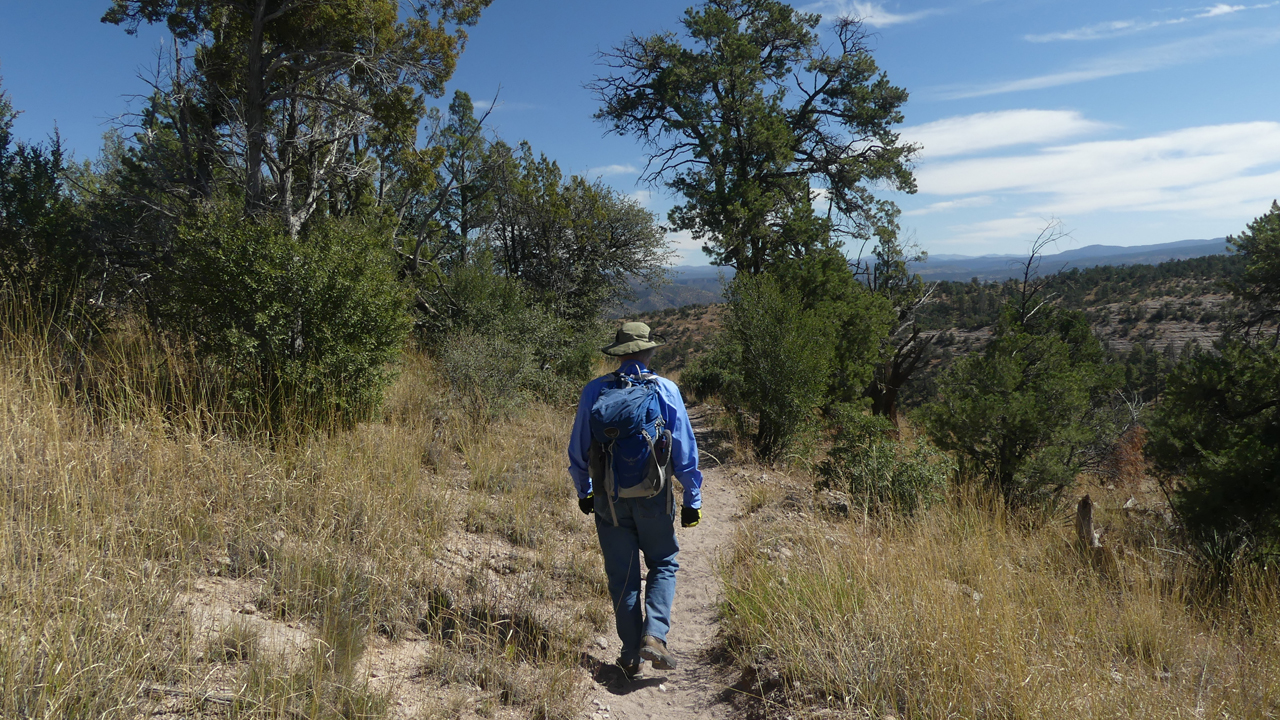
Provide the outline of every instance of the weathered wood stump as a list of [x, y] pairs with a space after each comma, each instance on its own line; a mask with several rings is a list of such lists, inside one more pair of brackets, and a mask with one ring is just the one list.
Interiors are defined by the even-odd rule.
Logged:
[[1082, 556], [1086, 557], [1094, 568], [1107, 572], [1115, 569], [1116, 565], [1114, 556], [1102, 544], [1100, 540], [1103, 530], [1095, 528], [1093, 518], [1093, 502], [1087, 494], [1077, 502], [1075, 523], [1077, 536], [1077, 547]]

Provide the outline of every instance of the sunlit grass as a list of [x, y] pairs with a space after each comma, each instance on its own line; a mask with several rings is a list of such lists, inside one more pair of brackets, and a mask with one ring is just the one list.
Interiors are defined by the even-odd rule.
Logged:
[[[593, 533], [577, 514], [563, 466], [568, 427], [565, 410], [533, 404], [505, 418], [482, 423], [460, 410], [428, 357], [409, 353], [378, 417], [348, 429], [257, 432], [220, 397], [217, 384], [179, 350], [163, 347], [138, 330], [124, 330], [85, 354], [35, 334], [4, 334], [0, 346], [0, 717], [140, 717], [161, 701], [240, 717], [373, 717], [393, 713], [394, 702], [360, 674], [365, 651], [375, 636], [433, 642], [440, 653], [462, 652], [519, 680], [521, 690], [504, 702], [532, 717], [570, 717], [581, 701], [577, 649], [600, 621], [583, 608], [600, 603], [603, 584]], [[199, 633], [179, 596], [212, 575], [249, 587], [259, 622], [299, 628], [313, 640], [301, 657], [283, 657], [257, 626], [233, 622]], [[456, 567], [458, 545], [490, 547], [495, 558], [527, 554], [516, 574], [494, 559], [476, 552], [464, 573]], [[480, 703], [505, 701], [475, 684], [456, 693]], [[466, 508], [478, 503], [483, 523], [466, 534]]]
[[956, 500], [924, 512], [917, 521], [889, 520], [810, 524], [750, 522], [742, 527], [725, 562], [727, 645], [738, 663], [759, 670], [756, 692], [774, 691], [800, 705], [825, 705], [855, 716], [929, 718], [1210, 718], [1275, 717], [1280, 711], [1280, 655], [1276, 651], [1280, 598], [1275, 576], [1252, 567], [1241, 571], [1226, 598], [1207, 594], [1194, 566], [1167, 547], [1113, 548], [1115, 561], [1102, 571], [1076, 553], [1066, 528], [1052, 526], [1030, 529], [977, 502]]

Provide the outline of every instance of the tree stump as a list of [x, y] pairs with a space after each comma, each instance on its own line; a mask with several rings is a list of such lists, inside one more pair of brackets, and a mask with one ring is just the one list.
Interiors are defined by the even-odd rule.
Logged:
[[1082, 556], [1086, 557], [1094, 568], [1108, 574], [1116, 569], [1116, 560], [1112, 553], [1099, 541], [1103, 530], [1095, 529], [1093, 519], [1093, 504], [1089, 495], [1085, 495], [1077, 504], [1076, 517], [1077, 547]]
[[1099, 538], [1099, 533], [1094, 529], [1093, 520], [1093, 505], [1090, 496], [1086, 495], [1079, 500], [1076, 510], [1076, 528], [1079, 546], [1084, 549], [1102, 548]]

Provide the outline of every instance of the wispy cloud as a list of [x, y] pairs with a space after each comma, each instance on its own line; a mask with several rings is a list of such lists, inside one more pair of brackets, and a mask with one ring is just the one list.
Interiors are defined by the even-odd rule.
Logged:
[[666, 239], [669, 246], [675, 254], [676, 264], [706, 264], [708, 260], [706, 255], [701, 251], [702, 243], [694, 239], [690, 231], [683, 230], [666, 233]]
[[949, 88], [942, 91], [942, 96], [949, 99], [969, 98], [1054, 87], [1109, 77], [1144, 72], [1197, 61], [1221, 55], [1246, 52], [1261, 47], [1272, 45], [1280, 40], [1280, 26], [1245, 30], [1224, 31], [1207, 35], [1099, 57], [1068, 70], [974, 87]]
[[912, 210], [903, 213], [904, 216], [920, 216], [959, 209], [988, 206], [995, 201], [992, 196], [982, 195], [955, 200], [936, 202], [925, 207]]
[[955, 245], [962, 245], [970, 248], [984, 244], [989, 244], [993, 241], [1019, 237], [1034, 238], [1051, 220], [1047, 217], [1039, 217], [1031, 215], [995, 219], [969, 224], [958, 225], [947, 227], [952, 235], [940, 246]]
[[917, 126], [905, 128], [900, 132], [902, 139], [922, 146], [922, 159], [951, 156], [1025, 144], [1042, 144], [1098, 131], [1107, 128], [1106, 124], [1086, 119], [1077, 111], [1019, 109], [983, 113], [947, 118]]
[[1027, 41], [1041, 43], [1045, 42], [1095, 40], [1133, 34], [1160, 27], [1183, 24], [1191, 20], [1216, 17], [1231, 14], [1242, 11], [1268, 8], [1277, 5], [1277, 1], [1268, 3], [1252, 5], [1232, 5], [1221, 3], [1205, 8], [1193, 15], [1160, 20], [1144, 20], [1132, 19], [1102, 22], [1064, 31], [1039, 34], [1031, 34], [1024, 36]]
[[639, 173], [639, 169], [635, 166], [630, 164], [612, 164], [588, 169], [588, 176], [593, 177], [598, 177], [627, 174], [635, 175]]
[[859, 0], [821, 0], [802, 9], [808, 12], [816, 12], [824, 15], [839, 16], [850, 16], [860, 19], [864, 24], [874, 27], [884, 27], [911, 22], [942, 12], [938, 9], [925, 9], [911, 12], [899, 13], [887, 10], [882, 3]]
[[473, 100], [473, 107], [475, 112], [482, 113], [487, 111], [512, 110], [525, 110], [537, 108], [536, 104], [520, 102], [510, 102], [499, 100], [495, 102], [491, 100]]
[[625, 196], [643, 207], [648, 207], [652, 200], [652, 192], [648, 190], [638, 190]]
[[1213, 17], [1230, 14], [1241, 11], [1266, 8], [1276, 6], [1277, 2], [1247, 6], [1245, 5], [1230, 5], [1223, 3], [1219, 3], [1194, 16], [1197, 18], [1204, 18]]
[[1099, 23], [1065, 31], [1041, 34], [1031, 34], [1024, 36], [1027, 41], [1039, 43], [1061, 41], [1102, 39], [1137, 33], [1146, 30], [1167, 25], [1186, 23], [1187, 18], [1177, 18], [1171, 20], [1142, 22], [1134, 20], [1124, 20]]
[[1204, 217], [1238, 218], [1263, 207], [1280, 193], [1280, 122], [1256, 122], [1195, 127], [1137, 139], [1077, 143], [1011, 157], [977, 158], [927, 165], [916, 171], [921, 193], [966, 198], [977, 195], [1028, 196], [1034, 203], [1025, 208], [1025, 214], [1068, 216], [1097, 211], [1193, 212]]

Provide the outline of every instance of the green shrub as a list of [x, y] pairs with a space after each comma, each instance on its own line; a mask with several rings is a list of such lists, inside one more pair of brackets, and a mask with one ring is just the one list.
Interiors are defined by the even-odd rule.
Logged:
[[728, 341], [740, 349], [740, 379], [729, 395], [755, 416], [756, 426], [752, 444], [764, 460], [775, 460], [811, 426], [815, 409], [824, 403], [833, 353], [833, 344], [829, 325], [819, 313], [803, 310], [794, 287], [784, 287], [768, 273], [753, 277], [741, 274], [730, 285], [725, 328]]
[[741, 386], [741, 347], [722, 334], [714, 341], [710, 351], [691, 360], [681, 372], [680, 383], [682, 391], [693, 399], [704, 400], [713, 397], [717, 397], [728, 406], [735, 407], [740, 404], [735, 394]]
[[1169, 376], [1161, 402], [1153, 408], [1146, 451], [1187, 530], [1192, 550], [1217, 571], [1231, 566], [1235, 556], [1245, 549], [1270, 554], [1280, 548], [1280, 352], [1274, 322], [1280, 315], [1280, 204], [1273, 203], [1269, 211], [1249, 224], [1246, 231], [1227, 240], [1242, 261], [1243, 271], [1233, 286], [1235, 316], [1213, 351], [1186, 350]]
[[1248, 343], [1236, 337], [1221, 341], [1214, 352], [1198, 351], [1177, 365], [1169, 377], [1165, 395], [1151, 413], [1146, 451], [1170, 492], [1172, 504], [1194, 540], [1239, 549], [1251, 543], [1271, 549], [1280, 541], [1280, 350], [1269, 343]]
[[0, 292], [36, 311], [0, 319], [4, 321], [20, 320], [53, 321], [60, 329], [67, 329], [70, 319], [89, 319], [87, 303], [75, 302], [77, 293], [95, 265], [95, 257], [89, 248], [82, 215], [64, 185], [63, 175], [66, 168], [60, 143], [56, 136], [48, 146], [15, 142], [11, 134], [13, 119], [17, 116], [4, 92], [0, 92]]
[[948, 479], [954, 470], [954, 463], [944, 454], [924, 442], [909, 446], [892, 439], [896, 429], [887, 418], [846, 411], [841, 414], [835, 443], [825, 460], [818, 465], [819, 485], [848, 491], [853, 502], [870, 511], [888, 510], [899, 514], [910, 515], [942, 498]]
[[937, 399], [922, 409], [923, 418], [931, 439], [941, 448], [955, 453], [969, 471], [1012, 506], [1046, 505], [1058, 499], [1080, 471], [1101, 463], [1118, 431], [1119, 416], [1114, 394], [1121, 380], [1120, 367], [1108, 363], [1106, 352], [1080, 313], [1041, 304], [1036, 315], [1020, 319], [1015, 308], [1007, 306], [993, 338], [981, 354], [961, 358], [938, 379]]
[[175, 251], [177, 266], [163, 309], [165, 324], [192, 338], [229, 380], [232, 398], [242, 409], [265, 412], [273, 423], [292, 417], [308, 423], [358, 420], [377, 406], [392, 376], [392, 364], [409, 332], [405, 293], [397, 280], [384, 227], [352, 220], [319, 220], [293, 238], [275, 218], [246, 218], [229, 203], [220, 203], [193, 215], [180, 226]]
[[502, 416], [532, 398], [559, 404], [573, 403], [582, 384], [588, 379], [604, 341], [600, 324], [575, 325], [530, 298], [520, 281], [498, 274], [489, 255], [480, 254], [473, 261], [453, 269], [433, 291], [440, 301], [418, 323], [420, 340], [441, 360], [443, 370], [476, 418]]

